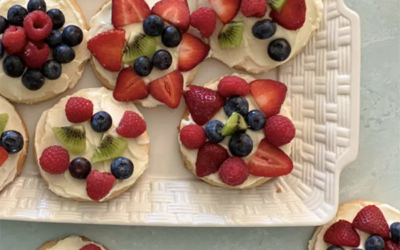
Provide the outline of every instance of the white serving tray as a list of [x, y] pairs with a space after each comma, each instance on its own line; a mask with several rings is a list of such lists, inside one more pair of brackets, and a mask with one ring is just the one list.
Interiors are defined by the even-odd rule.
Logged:
[[[294, 162], [294, 171], [289, 176], [271, 181], [255, 189], [244, 191], [233, 191], [210, 186], [195, 177], [184, 168], [179, 154], [177, 136], [177, 128], [184, 110], [184, 102], [178, 110], [170, 110], [164, 107], [149, 109], [140, 108], [147, 121], [151, 138], [151, 153], [150, 168], [133, 188], [118, 198], [103, 204], [91, 204], [77, 202], [58, 197], [50, 191], [40, 178], [32, 153], [32, 144], [35, 126], [42, 112], [57, 102], [59, 98], [37, 105], [17, 105], [28, 126], [31, 137], [29, 156], [22, 174], [0, 194], [0, 219], [30, 221], [124, 225], [245, 227], [256, 226], [312, 226], [327, 223], [336, 213], [338, 205], [339, 176], [343, 168], [357, 158], [359, 142], [360, 93], [360, 23], [358, 15], [347, 8], [342, 0], [324, 0], [324, 14], [322, 25], [304, 51], [280, 69], [257, 77], [277, 78], [289, 86], [288, 96], [297, 130], [292, 158]], [[201, 85], [215, 78], [235, 71], [214, 60], [208, 60], [202, 65], [194, 84]], [[79, 89], [100, 86], [89, 64], [83, 78], [76, 88], [64, 95], [71, 94]], [[103, 3], [102, 0], [78, 0], [88, 20], [92, 17]]]

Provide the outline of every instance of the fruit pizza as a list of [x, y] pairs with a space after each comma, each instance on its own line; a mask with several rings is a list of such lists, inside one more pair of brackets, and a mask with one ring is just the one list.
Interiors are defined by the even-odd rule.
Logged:
[[71, 236], [64, 238], [50, 241], [46, 242], [38, 249], [36, 250], [108, 250], [108, 248], [85, 237], [79, 236]]

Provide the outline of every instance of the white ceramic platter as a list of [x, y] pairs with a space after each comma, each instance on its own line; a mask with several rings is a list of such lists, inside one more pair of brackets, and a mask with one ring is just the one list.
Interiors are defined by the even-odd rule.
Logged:
[[[178, 110], [170, 110], [164, 107], [152, 109], [140, 109], [147, 121], [151, 138], [151, 153], [150, 168], [133, 188], [118, 198], [103, 204], [81, 203], [58, 197], [50, 191], [40, 178], [32, 153], [32, 140], [28, 159], [21, 175], [0, 194], [0, 219], [32, 221], [127, 225], [172, 226], [215, 226], [222, 227], [279, 226], [307, 226], [325, 224], [336, 214], [338, 203], [339, 177], [342, 169], [357, 157], [359, 142], [360, 80], [360, 23], [358, 15], [347, 8], [342, 0], [324, 0], [324, 15], [321, 27], [302, 53], [290, 62], [277, 70], [257, 77], [277, 78], [289, 86], [288, 96], [297, 130], [292, 158], [294, 162], [294, 171], [289, 176], [271, 181], [264, 185], [254, 189], [245, 191], [233, 191], [210, 186], [197, 179], [184, 168], [179, 154], [177, 136], [177, 128], [184, 110], [184, 102]], [[194, 84], [201, 85], [214, 78], [235, 72], [215, 60], [208, 59], [201, 67]], [[28, 126], [31, 138], [33, 138], [35, 126], [42, 112], [57, 102], [60, 98], [55, 99], [35, 106], [17, 105]], [[67, 96], [80, 89], [100, 86], [89, 64], [83, 78], [75, 89], [68, 91]], [[103, 0], [78, 0], [88, 20], [92, 17], [103, 3]]]

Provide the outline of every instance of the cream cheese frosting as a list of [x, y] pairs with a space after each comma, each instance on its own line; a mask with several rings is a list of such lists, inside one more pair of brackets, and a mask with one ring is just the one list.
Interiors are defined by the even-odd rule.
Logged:
[[[64, 98], [50, 109], [43, 113], [38, 123], [36, 130], [35, 143], [36, 157], [37, 163], [44, 150], [48, 147], [61, 144], [55, 137], [52, 130], [53, 127], [61, 127], [74, 125], [67, 120], [65, 113], [65, 107], [66, 103], [71, 96]], [[91, 100], [94, 106], [94, 113], [101, 111], [106, 111], [112, 116], [113, 122], [113, 126], [105, 133], [117, 136], [116, 129], [125, 111], [133, 111], [142, 116], [139, 111], [133, 103], [127, 103], [119, 102], [114, 99], [111, 91], [104, 88], [96, 88], [94, 89], [86, 89], [79, 91], [72, 96], [77, 97], [82, 97]], [[134, 165], [134, 173], [129, 179], [123, 180], [116, 180], [114, 186], [108, 195], [99, 201], [105, 201], [114, 192], [132, 186], [148, 167], [149, 157], [149, 148], [150, 140], [147, 132], [137, 138], [133, 139], [124, 138], [128, 143], [127, 148], [122, 156], [131, 160]], [[74, 179], [67, 170], [64, 174], [56, 175], [50, 174], [44, 171], [39, 167], [41, 175], [49, 184], [49, 188], [58, 195], [68, 198], [77, 199], [91, 200], [86, 193], [86, 180], [82, 180]], [[74, 155], [70, 154], [70, 161], [77, 157], [82, 157], [91, 160], [95, 150], [100, 144], [103, 133], [97, 133], [91, 127], [90, 122], [85, 122], [78, 125], [84, 125], [86, 132], [86, 151], [79, 155]], [[110, 167], [112, 160], [92, 164], [92, 170], [97, 170], [101, 172], [111, 172]]]
[[[248, 156], [243, 158], [247, 163], [256, 152], [259, 144], [265, 137], [263, 130], [256, 131], [248, 130], [245, 132], [250, 136], [253, 141], [253, 150]], [[180, 140], [178, 135], [178, 139], [180, 146], [181, 152], [188, 160], [192, 166], [196, 167], [197, 155], [199, 150], [192, 150], [185, 147]], [[255, 176], [250, 174], [248, 178], [244, 183], [240, 185], [235, 187], [241, 189], [251, 186], [262, 179], [265, 179], [265, 177], [261, 177]], [[218, 120], [225, 124], [227, 122], [228, 118], [223, 108], [210, 120]], [[214, 173], [201, 179], [207, 179], [226, 187], [229, 187], [220, 180], [218, 173]], [[250, 94], [245, 97], [249, 103], [249, 111], [260, 109], [257, 104], [253, 97]], [[288, 117], [290, 119], [292, 119], [291, 113], [289, 105], [285, 102], [281, 109], [280, 115]], [[204, 87], [214, 90], [218, 90], [218, 85], [221, 78], [213, 80], [205, 85]], [[196, 124], [193, 120], [190, 114], [188, 120], [183, 119], [180, 125], [180, 129], [188, 125]], [[292, 148], [292, 142], [281, 147], [281, 148], [286, 154], [290, 156]], [[229, 151], [229, 142], [231, 137], [229, 135], [219, 144]], [[233, 75], [241, 77], [249, 83], [257, 79], [248, 75], [234, 74]]]
[[84, 241], [81, 237], [77, 236], [70, 236], [66, 238], [61, 240], [54, 246], [46, 249], [47, 250], [78, 250], [87, 245], [92, 244], [96, 245], [96, 246], [100, 247], [101, 250], [105, 250], [105, 249], [102, 245], [95, 243], [97, 242], [89, 241]]
[[[90, 58], [90, 53], [87, 49], [88, 32], [85, 28], [85, 22], [82, 18], [81, 14], [77, 12], [72, 4], [69, 0], [46, 0], [47, 8], [49, 10], [55, 8], [59, 9], [64, 13], [66, 21], [64, 27], [72, 24], [78, 26], [83, 30], [84, 38], [81, 44], [73, 48], [75, 52], [76, 56], [74, 60], [67, 64], [62, 64], [62, 74], [60, 78], [56, 80], [52, 80], [46, 79], [44, 86], [40, 89], [36, 91], [32, 91], [23, 86], [21, 78], [11, 78], [5, 74], [2, 67], [5, 56], [0, 61], [0, 94], [9, 99], [16, 102], [32, 103], [46, 100], [62, 93], [69, 89], [73, 88], [78, 82], [84, 71], [85, 62]], [[0, 0], [0, 15], [7, 16], [8, 9], [15, 5], [27, 6], [28, 0]]]

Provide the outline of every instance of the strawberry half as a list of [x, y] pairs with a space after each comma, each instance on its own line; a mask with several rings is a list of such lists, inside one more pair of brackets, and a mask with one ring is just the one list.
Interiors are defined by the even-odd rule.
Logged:
[[184, 80], [182, 75], [179, 71], [175, 71], [161, 78], [155, 80], [149, 83], [148, 87], [151, 95], [157, 100], [165, 104], [169, 107], [173, 109], [177, 108], [179, 106], [183, 90]]
[[8, 152], [2, 147], [0, 147], [0, 168], [8, 158]]
[[360, 244], [361, 240], [359, 235], [355, 229], [353, 227], [351, 223], [345, 220], [339, 220], [339, 221], [330, 226], [324, 235], [324, 240], [325, 242], [333, 245], [351, 247], [358, 247]]
[[286, 29], [291, 30], [295, 30], [299, 29], [304, 25], [306, 18], [306, 12], [307, 8], [306, 5], [305, 0], [287, 0], [281, 12], [277, 12], [276, 10], [272, 9], [270, 13], [270, 16], [273, 20]]
[[147, 97], [149, 93], [147, 86], [143, 79], [136, 74], [132, 68], [125, 68], [119, 73], [115, 89], [113, 95], [115, 100], [123, 102], [129, 101], [133, 101], [143, 99]]
[[213, 9], [219, 17], [224, 24], [229, 23], [237, 14], [239, 10], [240, 6], [240, 0], [208, 0], [211, 5]]
[[190, 34], [184, 33], [182, 39], [179, 52], [178, 63], [178, 68], [181, 72], [185, 72], [189, 71], [194, 68], [202, 62], [207, 56], [210, 50], [210, 46], [205, 44], [198, 38]]
[[123, 52], [125, 41], [125, 30], [109, 30], [111, 31], [104, 32], [99, 34], [93, 38], [88, 42], [88, 48], [96, 59], [97, 59], [104, 68], [110, 71], [116, 72], [120, 71]]
[[252, 94], [261, 110], [266, 116], [268, 118], [272, 116], [280, 113], [281, 107], [285, 100], [287, 91], [287, 87], [283, 83], [271, 80], [258, 80], [251, 82], [249, 86], [251, 94]]
[[179, 28], [183, 32], [187, 32], [189, 28], [190, 24], [190, 11], [186, 0], [163, 0], [156, 3], [153, 7], [151, 11], [155, 14], [159, 16], [164, 20]]
[[353, 226], [359, 230], [373, 235], [377, 235], [385, 239], [389, 239], [389, 227], [387, 222], [382, 212], [377, 206], [373, 205], [369, 205], [360, 210], [356, 216], [353, 221]]
[[269, 143], [267, 139], [263, 139], [260, 143], [256, 152], [249, 162], [248, 164], [249, 170], [252, 175], [266, 177], [270, 177], [270, 178], [283, 176], [291, 173], [293, 169], [293, 163], [289, 156], [279, 148]]
[[210, 142], [206, 142], [199, 150], [197, 157], [196, 164], [196, 173], [198, 177], [204, 177], [217, 172], [221, 166], [229, 157], [228, 151], [225, 148], [218, 144], [214, 144]]
[[148, 5], [145, 0], [112, 0], [112, 23], [115, 28], [120, 28], [127, 25], [140, 22], [146, 19], [151, 13], [150, 9]]

